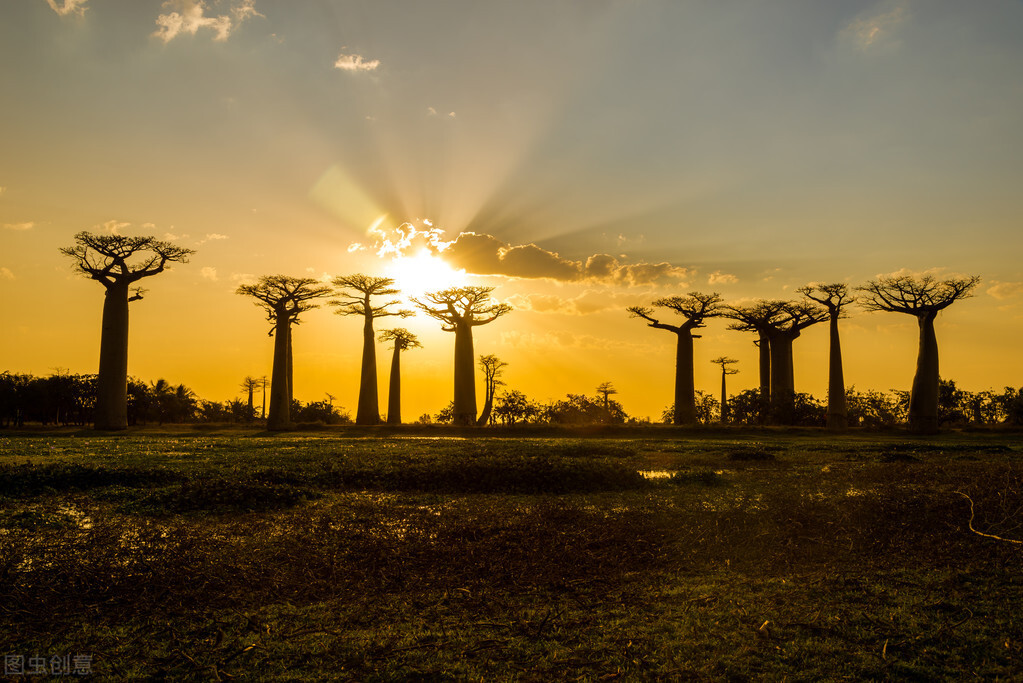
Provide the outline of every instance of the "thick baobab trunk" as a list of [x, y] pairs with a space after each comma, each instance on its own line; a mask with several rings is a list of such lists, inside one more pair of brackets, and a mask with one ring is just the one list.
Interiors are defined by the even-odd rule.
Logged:
[[762, 424], [768, 422], [768, 416], [771, 403], [771, 362], [770, 339], [764, 331], [759, 331], [758, 345], [759, 353], [759, 379], [760, 405], [759, 422]]
[[373, 317], [366, 314], [363, 333], [364, 339], [361, 371], [360, 388], [356, 420], [356, 424], [363, 425], [375, 425], [380, 423], [379, 406], [377, 386], [375, 343], [375, 336], [373, 326]]
[[[288, 319], [286, 330], [286, 378], [288, 414], [290, 422], [290, 410], [294, 400], [293, 388], [294, 386], [294, 378], [293, 347], [291, 321]], [[276, 344], [275, 346], [275, 359], [276, 357]]]
[[837, 430], [846, 429], [848, 425], [847, 408], [840, 341], [838, 325], [838, 315], [836, 311], [831, 313], [830, 326], [829, 374], [827, 428]]
[[400, 358], [401, 348], [396, 340], [393, 353], [389, 381], [388, 404], [386, 423], [389, 425], [401, 425], [400, 406]]
[[127, 428], [127, 370], [128, 348], [128, 283], [114, 283], [107, 287], [104, 300], [95, 414], [95, 428], [105, 430], [122, 430]]
[[284, 430], [290, 428], [290, 405], [291, 401], [290, 374], [291, 365], [290, 360], [290, 321], [286, 315], [279, 315], [274, 329], [274, 353], [271, 380], [269, 408], [267, 418], [267, 430]]
[[693, 364], [694, 360], [693, 339], [691, 332], [684, 330], [677, 333], [677, 339], [674, 410], [673, 423], [677, 425], [692, 425], [698, 423], [695, 400], [695, 388]]
[[254, 414], [254, 385], [248, 383], [247, 389], [248, 393], [247, 414], [246, 412], [245, 422], [251, 422], [253, 418]]
[[938, 349], [933, 324], [936, 313], [930, 312], [920, 315], [918, 319], [920, 332], [917, 365], [912, 387], [909, 410], [909, 426], [912, 431], [920, 433], [935, 433], [939, 430], [938, 413], [939, 376]]
[[456, 322], [454, 326], [455, 341], [454, 362], [454, 401], [453, 424], [457, 426], [470, 426], [475, 425], [476, 417], [475, 375], [473, 342], [471, 326], [466, 322]]
[[792, 350], [794, 338], [783, 334], [775, 334], [770, 338], [770, 355], [771, 405], [772, 421], [784, 425], [791, 424], [794, 420], [794, 381], [792, 357]]

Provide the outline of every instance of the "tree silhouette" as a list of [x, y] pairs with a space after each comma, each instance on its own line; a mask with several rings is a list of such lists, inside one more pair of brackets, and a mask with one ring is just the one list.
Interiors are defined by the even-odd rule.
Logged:
[[483, 410], [476, 422], [477, 426], [486, 426], [490, 420], [497, 386], [505, 384], [497, 378], [508, 364], [500, 360], [497, 356], [491, 354], [479, 356], [479, 364], [484, 373], [485, 381], [485, 401]]
[[401, 425], [400, 404], [400, 355], [402, 351], [413, 348], [422, 347], [414, 334], [403, 328], [394, 328], [381, 331], [378, 339], [382, 342], [393, 342], [393, 353], [390, 371], [387, 416], [386, 421], [388, 425]]
[[[768, 395], [770, 403], [773, 420], [781, 424], [791, 424], [795, 418], [795, 397], [793, 359], [792, 352], [793, 343], [800, 335], [803, 329], [827, 319], [827, 310], [807, 302], [777, 301], [760, 301], [748, 306], [729, 306], [723, 315], [736, 321], [729, 329], [757, 332], [759, 336], [761, 372], [761, 396]], [[764, 392], [765, 357], [764, 350], [765, 343], [769, 350], [769, 363], [770, 385]]]
[[728, 423], [728, 407], [726, 387], [726, 376], [736, 374], [740, 371], [727, 366], [738, 363], [738, 360], [722, 356], [711, 361], [711, 363], [719, 365], [722, 373], [721, 378], [720, 420], [722, 424]]
[[240, 386], [243, 391], [247, 393], [247, 407], [248, 411], [245, 417], [245, 422], [251, 422], [255, 415], [254, 406], [254, 391], [261, 386], [261, 380], [250, 376], [246, 376]]
[[454, 366], [454, 406], [453, 421], [455, 425], [470, 426], [476, 423], [476, 408], [473, 339], [472, 328], [487, 324], [513, 310], [509, 305], [493, 303], [490, 297], [493, 287], [464, 286], [424, 294], [423, 301], [413, 298], [413, 302], [427, 314], [443, 323], [442, 330], [455, 333]]
[[129, 302], [142, 299], [144, 290], [134, 283], [164, 271], [169, 262], [186, 262], [194, 251], [146, 236], [99, 235], [83, 231], [75, 235], [73, 246], [61, 248], [59, 252], [76, 260], [75, 267], [78, 272], [101, 283], [105, 287], [96, 404], [94, 423], [97, 429], [118, 430], [127, 428], [127, 378]]
[[827, 308], [829, 319], [829, 361], [828, 412], [827, 425], [829, 429], [845, 429], [848, 425], [848, 415], [838, 323], [839, 318], [847, 317], [844, 308], [855, 301], [846, 284], [840, 283], [831, 284], [811, 284], [797, 290], [809, 299]]
[[633, 317], [642, 318], [649, 322], [647, 326], [672, 332], [677, 335], [675, 382], [674, 414], [673, 425], [689, 425], [698, 423], [695, 393], [693, 339], [701, 336], [693, 334], [693, 330], [705, 326], [705, 319], [721, 315], [720, 297], [717, 293], [707, 294], [693, 292], [686, 296], [674, 296], [655, 300], [652, 305], [666, 308], [682, 316], [686, 321], [678, 325], [672, 325], [661, 322], [652, 316], [653, 311], [650, 307], [634, 306], [627, 309]]
[[271, 430], [286, 430], [291, 424], [290, 410], [293, 397], [293, 374], [291, 328], [293, 324], [297, 324], [300, 313], [319, 307], [313, 300], [331, 295], [330, 287], [318, 284], [318, 280], [278, 275], [260, 277], [255, 285], [240, 285], [235, 293], [255, 298], [257, 304], [266, 311], [268, 320], [273, 324], [270, 335], [274, 336], [274, 352], [271, 378], [270, 401], [266, 427]]
[[939, 363], [934, 321], [938, 313], [956, 301], [970, 296], [981, 279], [975, 276], [937, 280], [931, 275], [916, 277], [907, 275], [881, 276], [858, 288], [864, 295], [859, 304], [869, 311], [897, 312], [916, 316], [919, 328], [919, 343], [917, 364], [912, 386], [908, 416], [910, 430], [922, 433], [938, 432]]
[[604, 410], [609, 410], [610, 404], [610, 396], [618, 394], [617, 390], [609, 380], [600, 384], [596, 388], [596, 393], [602, 397]]
[[396, 315], [404, 318], [415, 314], [410, 310], [389, 311], [389, 307], [400, 304], [400, 300], [394, 299], [381, 305], [373, 306], [370, 299], [375, 296], [392, 296], [401, 291], [393, 287], [394, 278], [376, 277], [358, 273], [347, 276], [333, 278], [332, 283], [336, 290], [337, 299], [332, 299], [329, 303], [337, 309], [335, 313], [342, 316], [359, 315], [364, 318], [363, 337], [363, 348], [359, 397], [355, 424], [371, 425], [380, 423], [376, 365], [374, 321], [377, 318]]

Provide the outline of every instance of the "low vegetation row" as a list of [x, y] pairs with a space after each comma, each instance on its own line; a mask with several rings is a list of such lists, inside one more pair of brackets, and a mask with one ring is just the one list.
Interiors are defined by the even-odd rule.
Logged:
[[[96, 375], [56, 373], [46, 377], [0, 372], [0, 427], [20, 427], [30, 424], [62, 426], [84, 426], [91, 423], [96, 400]], [[500, 381], [490, 376], [488, 386], [490, 404], [485, 425], [620, 425], [649, 423], [649, 419], [630, 416], [620, 402], [610, 397], [616, 392], [610, 383], [602, 383], [594, 396], [568, 393], [563, 400], [540, 402], [513, 388], [496, 394]], [[133, 426], [200, 423], [265, 425], [263, 408], [252, 400], [234, 399], [223, 402], [202, 399], [183, 384], [174, 385], [163, 379], [149, 383], [130, 377], [128, 385], [128, 421]], [[1023, 426], [1023, 388], [1006, 387], [1000, 392], [992, 390], [973, 392], [959, 389], [953, 380], [941, 380], [939, 394], [939, 420], [942, 425], [958, 427], [1006, 425]], [[860, 391], [850, 386], [845, 393], [850, 426], [870, 428], [892, 428], [907, 424], [910, 391]], [[695, 391], [698, 424], [752, 426], [765, 424], [764, 413], [769, 410], [757, 388], [727, 396], [723, 420], [721, 399], [702, 391]], [[329, 425], [353, 424], [352, 415], [329, 396], [326, 400], [304, 403], [293, 399], [290, 412], [298, 423]], [[825, 426], [827, 422], [827, 403], [807, 393], [794, 395], [792, 424], [800, 426]], [[454, 424], [454, 402], [435, 414], [423, 414], [414, 421], [418, 424]], [[668, 424], [673, 423], [674, 405], [667, 406], [658, 421]], [[260, 387], [248, 377], [242, 387]]]

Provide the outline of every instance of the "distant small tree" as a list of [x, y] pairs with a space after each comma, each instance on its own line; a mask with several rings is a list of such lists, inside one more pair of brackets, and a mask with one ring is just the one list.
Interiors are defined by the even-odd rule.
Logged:
[[378, 339], [385, 343], [389, 341], [393, 343], [393, 352], [389, 378], [388, 408], [386, 421], [388, 425], [401, 425], [401, 386], [400, 375], [401, 371], [400, 360], [403, 351], [421, 346], [416, 335], [403, 328], [394, 328], [381, 331]]
[[291, 408], [293, 397], [291, 329], [303, 312], [316, 308], [315, 300], [329, 296], [332, 290], [310, 278], [299, 278], [281, 275], [262, 276], [254, 285], [242, 285], [236, 290], [238, 294], [251, 297], [266, 311], [268, 319], [273, 325], [271, 334], [274, 338], [274, 350], [269, 411], [267, 418], [267, 429], [274, 430], [288, 429], [292, 425]]
[[169, 263], [186, 261], [194, 251], [146, 236], [99, 235], [83, 231], [75, 234], [75, 245], [59, 249], [62, 254], [75, 260], [75, 267], [78, 272], [101, 283], [105, 287], [94, 427], [105, 430], [121, 430], [127, 428], [127, 379], [129, 302], [141, 300], [145, 291], [135, 283], [163, 272]]
[[653, 306], [665, 308], [682, 317], [683, 321], [676, 325], [665, 323], [654, 317], [652, 307], [634, 306], [627, 309], [631, 316], [641, 318], [647, 321], [649, 327], [665, 330], [674, 333], [677, 339], [676, 350], [674, 398], [675, 414], [673, 418], [673, 424], [693, 424], [697, 421], [695, 395], [694, 362], [693, 340], [701, 335], [692, 334], [694, 330], [705, 326], [705, 319], [721, 315], [721, 298], [717, 293], [707, 294], [692, 292], [686, 296], [675, 296], [657, 299], [653, 302]]
[[513, 310], [510, 305], [493, 303], [490, 298], [494, 287], [467, 286], [426, 293], [421, 300], [415, 298], [411, 299], [421, 310], [442, 323], [442, 330], [455, 333], [454, 366], [454, 406], [453, 421], [456, 425], [471, 426], [476, 424], [476, 407], [473, 338], [472, 328], [490, 323]]
[[711, 361], [711, 363], [719, 365], [721, 369], [721, 388], [720, 411], [720, 420], [722, 424], [728, 423], [728, 407], [726, 387], [726, 376], [736, 374], [740, 371], [729, 367], [729, 366], [738, 362], [738, 360], [722, 356]]
[[483, 409], [477, 421], [477, 426], [485, 426], [491, 422], [495, 394], [498, 386], [505, 384], [499, 378], [507, 364], [492, 354], [479, 356], [479, 364], [484, 373], [485, 385], [485, 400]]
[[392, 316], [407, 317], [415, 314], [410, 310], [388, 310], [400, 304], [400, 300], [394, 299], [379, 305], [372, 305], [371, 298], [378, 296], [393, 296], [401, 291], [394, 287], [394, 278], [376, 277], [359, 273], [352, 275], [335, 277], [332, 281], [337, 297], [328, 302], [337, 309], [334, 313], [344, 316], [358, 315], [363, 317], [363, 347], [359, 399], [355, 424], [367, 425], [380, 423], [376, 365], [374, 320], [381, 317]]
[[596, 393], [603, 398], [603, 405], [606, 411], [610, 406], [609, 396], [619, 394], [611, 382], [604, 382], [596, 387]]
[[970, 297], [981, 278], [974, 276], [938, 280], [930, 275], [919, 276], [898, 275], [880, 277], [858, 288], [863, 294], [859, 304], [869, 311], [897, 312], [914, 316], [919, 325], [919, 344], [916, 369], [910, 394], [909, 426], [912, 431], [923, 433], [936, 433], [939, 426], [939, 374], [938, 349], [934, 328], [934, 321], [938, 313], [960, 299]]
[[247, 403], [248, 411], [244, 418], [244, 422], [250, 422], [255, 418], [254, 401], [254, 393], [256, 389], [260, 388], [261, 384], [261, 380], [250, 376], [246, 376], [241, 383], [241, 389], [247, 393]]

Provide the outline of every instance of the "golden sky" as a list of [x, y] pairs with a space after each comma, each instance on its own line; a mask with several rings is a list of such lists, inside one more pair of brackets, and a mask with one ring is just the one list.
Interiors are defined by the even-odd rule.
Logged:
[[[795, 289], [813, 281], [858, 283], [896, 271], [981, 275], [976, 296], [946, 309], [937, 322], [942, 374], [970, 390], [1022, 385], [1023, 255], [1023, 46], [1018, 35], [1023, 5], [1011, 1], [698, 3], [657, 0], [472, 1], [22, 0], [0, 4], [0, 314], [0, 372], [96, 372], [102, 288], [78, 276], [58, 251], [80, 230], [156, 235], [197, 251], [191, 261], [146, 282], [149, 293], [131, 308], [130, 374], [185, 384], [207, 399], [238, 397], [241, 378], [270, 372], [272, 344], [262, 312], [233, 291], [261, 274], [323, 277], [360, 272], [393, 276], [409, 294], [457, 283], [489, 285], [515, 312], [475, 331], [476, 350], [505, 360], [507, 385], [543, 402], [613, 381], [629, 414], [656, 417], [671, 400], [675, 337], [627, 317], [626, 307], [689, 291], [719, 292], [729, 301], [793, 297]], [[308, 312], [295, 332], [296, 398], [310, 402], [331, 394], [349, 410], [357, 404], [361, 324], [324, 308]], [[842, 329], [847, 382], [861, 389], [909, 388], [914, 368], [917, 324], [908, 316], [852, 310]], [[400, 321], [425, 344], [403, 357], [404, 417], [439, 411], [451, 398], [453, 338], [423, 315]], [[753, 337], [712, 319], [695, 346], [697, 387], [715, 393], [720, 378], [710, 360], [724, 354], [740, 360], [729, 387], [750, 388], [758, 381]], [[825, 396], [828, 329], [818, 324], [795, 342], [797, 390]], [[389, 352], [380, 346], [381, 403], [384, 408]]]

